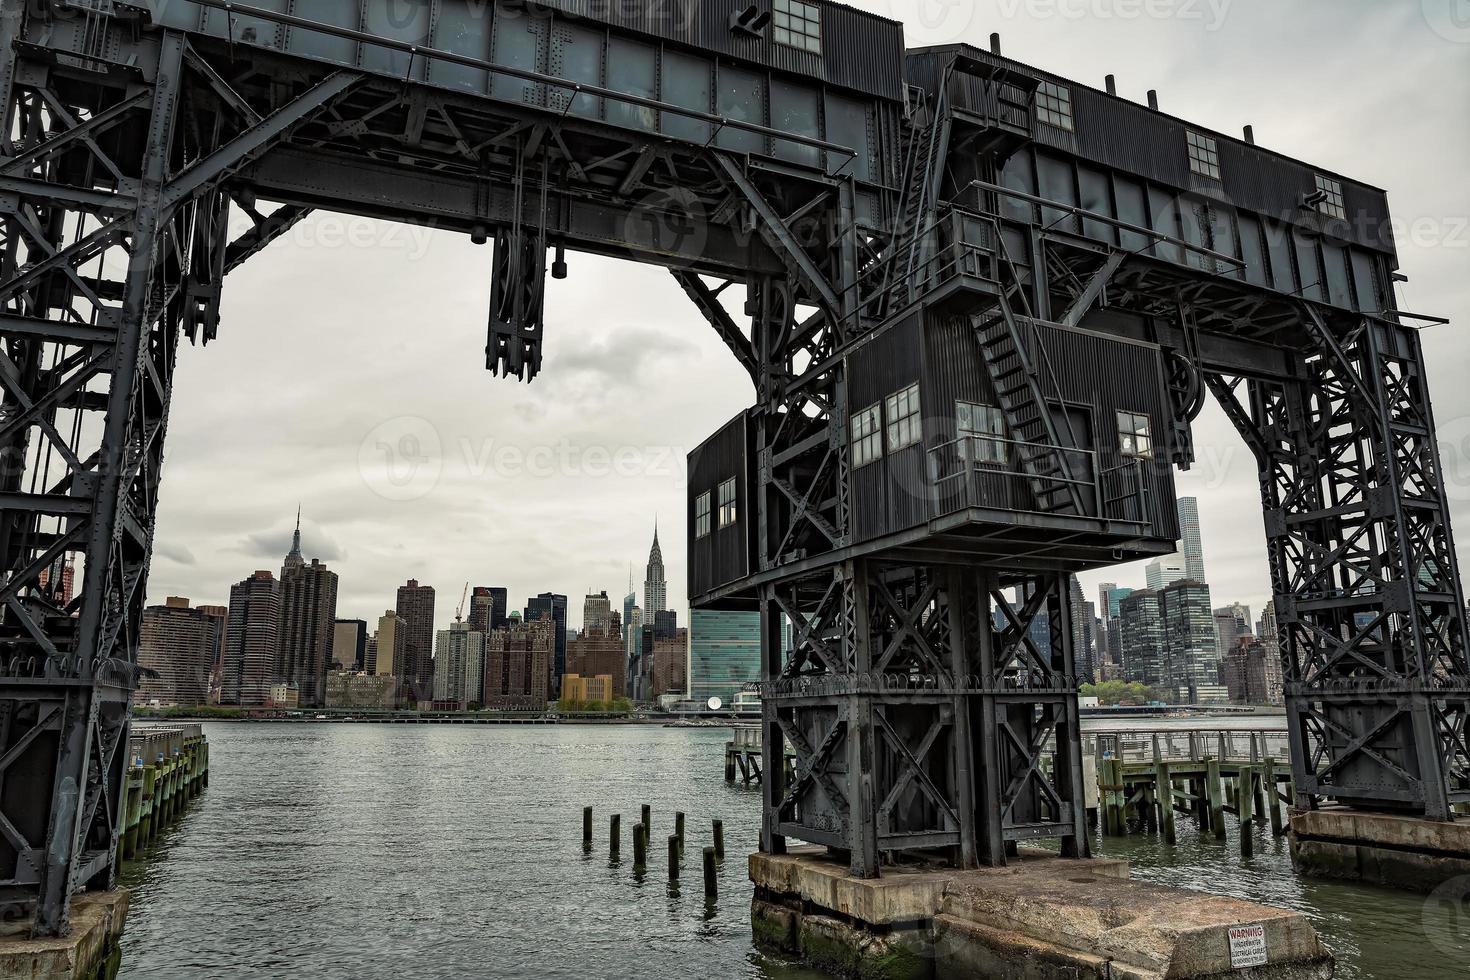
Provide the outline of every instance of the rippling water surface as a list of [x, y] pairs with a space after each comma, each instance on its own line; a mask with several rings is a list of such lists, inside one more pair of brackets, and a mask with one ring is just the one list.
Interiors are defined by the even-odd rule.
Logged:
[[[137, 890], [124, 939], [123, 977], [132, 980], [178, 977], [274, 978], [621, 977], [771, 978], [805, 980], [819, 976], [764, 956], [752, 947], [744, 853], [757, 845], [759, 791], [724, 784], [722, 762], [727, 730], [618, 726], [487, 726], [216, 723], [205, 726], [211, 745], [211, 784], [143, 861], [128, 866], [123, 881]], [[1202, 841], [1181, 818], [1179, 846], [1169, 850], [1147, 836], [1104, 840], [1101, 851], [1131, 858], [1137, 878], [1219, 892], [1307, 911], [1339, 957], [1339, 977], [1428, 980], [1470, 976], [1470, 941], [1456, 907], [1390, 891], [1300, 879], [1292, 871], [1285, 844], [1259, 833], [1256, 858], [1242, 860], [1233, 828], [1228, 842]], [[705, 903], [698, 859], [715, 817], [724, 819], [727, 852], [718, 903]], [[683, 888], [666, 883], [666, 844], [678, 809], [688, 814]], [[653, 806], [653, 840], [646, 877], [631, 869], [631, 830], [643, 802]], [[623, 863], [608, 861], [609, 814], [622, 813]], [[589, 856], [581, 848], [581, 807], [595, 806], [595, 848]]]

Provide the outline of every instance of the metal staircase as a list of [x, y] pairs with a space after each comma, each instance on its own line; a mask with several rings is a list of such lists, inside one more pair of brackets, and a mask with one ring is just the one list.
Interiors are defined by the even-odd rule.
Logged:
[[1040, 344], [1030, 344], [1022, 329], [1031, 328], [1030, 321], [1016, 317], [1010, 300], [1021, 293], [1021, 286], [1013, 280], [1009, 288], [998, 295], [995, 306], [972, 316], [972, 325], [1001, 410], [1015, 444], [1014, 450], [1041, 512], [1082, 516], [1088, 515], [1081, 479], [1059, 434], [1044, 393], [1044, 379], [1053, 393], [1060, 391]]

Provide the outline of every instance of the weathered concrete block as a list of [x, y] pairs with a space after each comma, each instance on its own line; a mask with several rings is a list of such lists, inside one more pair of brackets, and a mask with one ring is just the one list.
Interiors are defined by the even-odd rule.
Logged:
[[1126, 861], [1074, 861], [1028, 851], [1008, 867], [967, 871], [886, 869], [881, 879], [856, 879], [817, 848], [781, 856], [753, 855], [749, 866], [758, 891], [753, 916], [757, 938], [837, 975], [908, 980], [927, 977], [1044, 980], [1095, 977], [1117, 980], [1187, 980], [1191, 978], [1240, 977], [1255, 980], [1325, 980], [1333, 975], [1333, 960], [1307, 919], [1298, 913], [1195, 892], [1128, 881]]
[[126, 889], [109, 892], [81, 893], [73, 899], [71, 909], [71, 934], [65, 937], [52, 939], [28, 939], [23, 933], [0, 938], [0, 980], [90, 980], [116, 971], [118, 940], [124, 927], [129, 900]]
[[1463, 881], [1465, 892], [1470, 894], [1470, 821], [1440, 822], [1413, 816], [1358, 811], [1332, 807], [1312, 811], [1291, 810], [1290, 846], [1294, 862], [1302, 872], [1316, 876], [1368, 881], [1410, 891], [1431, 892], [1448, 882]]

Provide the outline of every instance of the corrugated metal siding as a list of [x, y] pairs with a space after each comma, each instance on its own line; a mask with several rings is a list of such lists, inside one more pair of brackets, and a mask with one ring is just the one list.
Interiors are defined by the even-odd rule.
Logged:
[[[1362, 312], [1379, 312], [1387, 303], [1378, 284], [1385, 280], [1390, 253], [1335, 239], [1331, 233], [1345, 223], [1317, 221], [1312, 232], [1304, 231], [1299, 222], [1287, 223], [1240, 208], [1216, 186], [1204, 192], [1199, 187], [1211, 183], [1191, 174], [1188, 189], [1143, 180], [1135, 174], [1103, 170], [1053, 149], [1034, 147], [1020, 150], [1007, 161], [1001, 175], [1001, 184], [1069, 206], [1080, 206], [1242, 260], [1244, 268], [1164, 243], [1148, 244], [1141, 235], [1121, 231], [1104, 222], [1077, 219], [1055, 209], [1010, 200], [1003, 202], [1007, 217], [1054, 227], [1111, 245], [1150, 251], [1155, 257], [1310, 298], [1328, 300], [1323, 270], [1330, 269], [1335, 280], [1330, 302]], [[1278, 187], [1274, 192], [1284, 200], [1287, 192]]]
[[[754, 502], [747, 483], [749, 468], [747, 464], [748, 436], [747, 416], [743, 414], [733, 419], [688, 455], [687, 523], [688, 531], [688, 595], [695, 597], [743, 577], [749, 573], [754, 509]], [[736, 522], [724, 528], [719, 527], [718, 484], [732, 477], [736, 479]], [[711, 532], [703, 537], [696, 537], [696, 499], [707, 491], [711, 498]]]
[[[1176, 195], [1189, 189], [1218, 198], [1234, 207], [1319, 231], [1318, 218], [1299, 209], [1300, 196], [1314, 191], [1316, 173], [1341, 181], [1347, 212], [1362, 219], [1331, 224], [1326, 230], [1335, 237], [1361, 247], [1392, 255], [1395, 248], [1389, 228], [1387, 195], [1380, 189], [1209, 129], [1083, 85], [1057, 75], [967, 46], [963, 53], [981, 62], [1003, 66], [1068, 87], [1073, 100], [1075, 134], [1044, 125], [1036, 126], [1036, 143], [1171, 187]], [[1221, 167], [1221, 182], [1202, 179], [1190, 172], [1185, 137], [1188, 129], [1216, 138]], [[934, 52], [920, 52], [910, 57], [910, 78], [922, 77], [915, 72], [921, 58], [933, 62]]]
[[[922, 518], [927, 497], [914, 495], [927, 486], [922, 443], [851, 470], [851, 498], [854, 535], [860, 540], [883, 534], [897, 527], [907, 527]], [[916, 310], [901, 322], [884, 331], [850, 355], [847, 361], [848, 417], [908, 385], [919, 382], [921, 405], [927, 410], [923, 385], [925, 370], [921, 324], [922, 313]]]

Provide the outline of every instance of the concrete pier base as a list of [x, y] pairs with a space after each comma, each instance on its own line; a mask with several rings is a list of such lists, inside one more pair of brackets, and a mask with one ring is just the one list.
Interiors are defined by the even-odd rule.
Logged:
[[113, 980], [118, 971], [121, 957], [119, 938], [123, 930], [129, 903], [129, 893], [122, 889], [109, 892], [87, 892], [76, 895], [71, 902], [71, 933], [64, 938], [28, 939], [29, 923], [23, 922], [13, 924], [0, 931], [0, 980]]
[[1290, 842], [1293, 861], [1304, 874], [1365, 881], [1411, 891], [1430, 892], [1443, 886], [1458, 887], [1460, 896], [1470, 895], [1470, 821], [1440, 822], [1413, 816], [1360, 811], [1332, 806], [1318, 810], [1291, 810]]
[[1239, 977], [1254, 980], [1324, 980], [1333, 976], [1333, 959], [1303, 915], [1243, 901], [1130, 881], [1126, 862], [1106, 859], [1068, 860], [1024, 849], [1021, 859], [1006, 867], [968, 871], [890, 868], [878, 879], [858, 879], [816, 847], [782, 855], [752, 854], [749, 873], [757, 888], [751, 916], [756, 940], [831, 973], [873, 980], [927, 980], [934, 977], [997, 980], [1074, 980], [1091, 977], [1113, 980], [1148, 980]]

